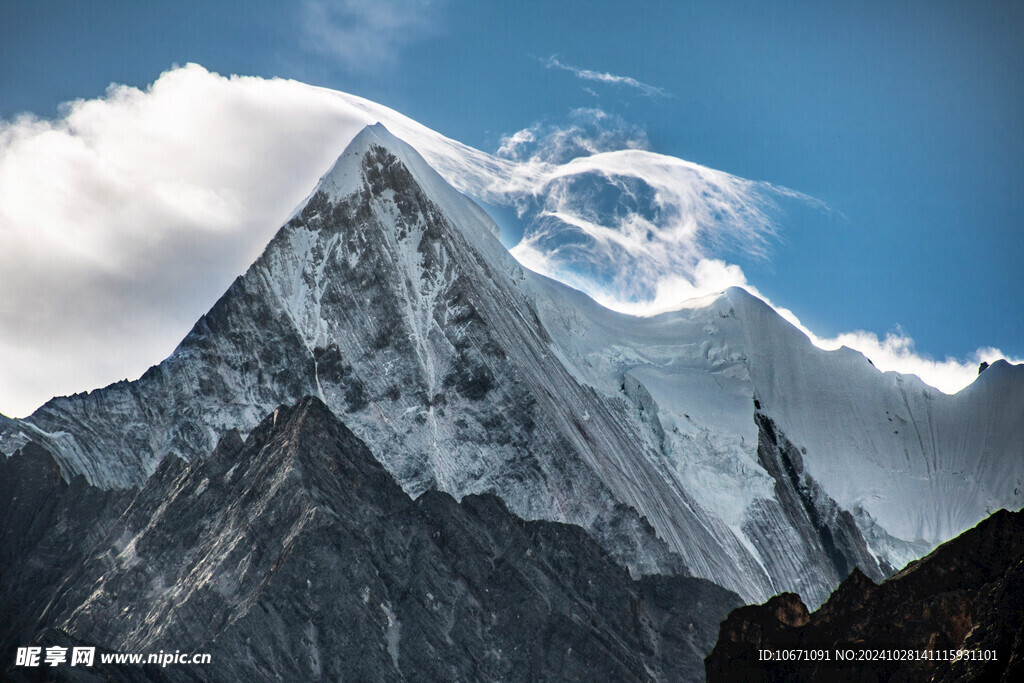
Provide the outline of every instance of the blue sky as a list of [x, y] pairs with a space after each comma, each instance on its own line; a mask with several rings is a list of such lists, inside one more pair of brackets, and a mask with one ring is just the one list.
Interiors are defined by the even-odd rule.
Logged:
[[993, 346], [1014, 357], [1024, 356], [1024, 199], [1024, 5], [1011, 2], [535, 2], [489, 3], [454, 0], [374, 2], [177, 2], [61, 2], [5, 3], [0, 10], [0, 118], [10, 122], [25, 111], [47, 120], [59, 116], [62, 101], [100, 97], [110, 82], [145, 87], [174, 64], [194, 62], [216, 73], [290, 78], [367, 97], [469, 145], [493, 153], [505, 136], [537, 124], [561, 125], [579, 108], [598, 108], [644, 134], [648, 148], [740, 176], [787, 187], [825, 202], [829, 212], [791, 206], [765, 260], [739, 250], [728, 255], [762, 293], [794, 312], [822, 337], [858, 328], [880, 335], [896, 331], [914, 338], [919, 354], [967, 358], [979, 347]]

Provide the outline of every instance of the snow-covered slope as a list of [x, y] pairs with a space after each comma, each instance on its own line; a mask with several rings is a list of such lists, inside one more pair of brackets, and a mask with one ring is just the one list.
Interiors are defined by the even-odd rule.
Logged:
[[311, 393], [323, 399], [367, 443], [410, 495], [435, 487], [454, 494], [495, 492], [520, 516], [578, 523], [635, 572], [689, 570], [757, 601], [781, 590], [795, 590], [816, 606], [855, 564], [874, 578], [981, 518], [987, 505], [1019, 507], [1024, 380], [1020, 369], [996, 363], [976, 385], [954, 397], [928, 393], [916, 379], [880, 374], [855, 352], [822, 352], [759, 300], [736, 288], [653, 318], [635, 318], [605, 310], [583, 294], [523, 269], [499, 243], [495, 224], [479, 207], [448, 185], [416, 152], [378, 124], [361, 132], [263, 254], [198, 323], [170, 357], [135, 381], [49, 402], [29, 418], [0, 425], [0, 446], [9, 453], [29, 439], [39, 440], [58, 457], [65, 474], [82, 473], [93, 483], [111, 487], [139, 483], [171, 452], [187, 459], [209, 452], [224, 429], [250, 430], [273, 407]]
[[926, 385], [916, 377], [878, 371], [861, 353], [845, 348], [823, 351], [763, 302], [739, 287], [688, 304], [681, 310], [648, 318], [635, 318], [611, 312], [560, 285], [538, 279], [539, 289], [558, 289], [537, 297], [540, 302], [570, 297], [574, 305], [540, 305], [541, 316], [561, 346], [571, 349], [584, 380], [609, 392], [622, 387], [656, 406], [657, 424], [652, 430], [689, 491], [708, 509], [736, 526], [773, 484], [762, 467], [755, 466], [758, 429], [751, 417], [753, 403], [799, 448], [804, 470], [840, 507], [852, 513], [879, 557], [896, 568], [932, 546], [960, 534], [999, 507], [1021, 508], [1024, 497], [1024, 367], [996, 361], [968, 388], [951, 397]]
[[951, 397], [926, 385], [915, 376], [878, 372], [861, 353], [845, 348], [830, 353], [812, 346], [804, 335], [781, 319], [769, 306], [739, 290], [727, 293], [744, 325], [754, 387], [765, 409], [807, 452], [804, 459], [809, 471], [844, 508], [865, 511], [894, 536], [936, 544], [958, 535], [1001, 507], [1016, 509], [1024, 505], [1024, 367], [997, 360], [969, 386]]

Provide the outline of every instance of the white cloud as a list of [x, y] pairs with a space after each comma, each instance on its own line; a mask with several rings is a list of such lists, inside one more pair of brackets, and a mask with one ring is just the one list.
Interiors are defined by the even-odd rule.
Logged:
[[[241, 274], [358, 130], [378, 120], [419, 150], [458, 189], [489, 203], [517, 206], [528, 229], [515, 254], [526, 264], [584, 290], [609, 307], [642, 315], [675, 307], [688, 298], [747, 282], [741, 270], [718, 256], [724, 244], [761, 254], [772, 231], [772, 198], [785, 191], [647, 151], [644, 132], [593, 109], [575, 113], [566, 126], [536, 126], [506, 138], [504, 157], [487, 154], [442, 136], [393, 111], [360, 98], [291, 81], [220, 76], [192, 64], [166, 72], [146, 90], [113, 85], [103, 97], [69, 103], [60, 117], [50, 121], [27, 116], [0, 125], [0, 413], [23, 416], [52, 396], [95, 388], [116, 380], [135, 377], [166, 356], [237, 275]], [[1000, 354], [981, 350], [977, 359], [935, 362], [920, 358], [901, 337], [879, 340], [863, 332], [838, 340], [815, 340], [820, 344], [846, 343], [865, 352], [881, 368], [913, 372], [948, 391], [969, 382], [977, 362]]]
[[309, 47], [336, 60], [347, 70], [359, 72], [374, 72], [395, 66], [402, 48], [436, 31], [437, 25], [433, 18], [444, 0], [305, 0], [302, 5], [301, 24], [305, 32]]
[[53, 395], [88, 389], [138, 374], [166, 355], [237, 274], [245, 269], [355, 131], [364, 125], [330, 93], [293, 82], [220, 77], [192, 65], [165, 73], [148, 91], [113, 85], [103, 98], [71, 103], [62, 118], [52, 121], [25, 117], [0, 124], [0, 388], [0, 412], [22, 415]]
[[597, 108], [579, 108], [571, 112], [566, 123], [538, 123], [509, 135], [502, 135], [496, 155], [503, 158], [521, 162], [562, 164], [576, 158], [588, 156], [603, 152], [627, 149], [649, 149], [649, 143], [645, 129], [628, 122], [619, 115], [609, 113]]
[[554, 55], [543, 61], [547, 68], [559, 69], [574, 74], [578, 79], [632, 88], [647, 96], [667, 96], [667, 92], [662, 88], [644, 83], [632, 77], [616, 75], [606, 72], [602, 72], [581, 68], [564, 63]]
[[[643, 151], [626, 149], [577, 158], [548, 170], [527, 195], [519, 196], [517, 204], [524, 226], [523, 239], [511, 252], [531, 268], [573, 284], [611, 308], [632, 312], [664, 310], [674, 292], [682, 296], [684, 280], [692, 284], [725, 281], [722, 277], [710, 277], [717, 252], [728, 246], [756, 256], [766, 254], [766, 241], [774, 232], [774, 188], [674, 158]], [[739, 268], [734, 269], [729, 284], [739, 284]]]

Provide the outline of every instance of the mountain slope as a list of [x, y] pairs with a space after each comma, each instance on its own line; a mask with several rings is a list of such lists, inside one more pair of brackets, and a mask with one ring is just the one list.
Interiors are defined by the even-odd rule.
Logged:
[[385, 464], [412, 496], [436, 487], [460, 497], [468, 493], [497, 492], [518, 515], [575, 522], [591, 530], [605, 546], [639, 572], [680, 570], [684, 566], [633, 509], [641, 502], [660, 511], [661, 537], [703, 576], [722, 576], [727, 585], [745, 587], [755, 565], [723, 527], [725, 543], [715, 537], [715, 523], [649, 465], [655, 454], [643, 455], [643, 442], [619, 403], [603, 398], [571, 377], [515, 281], [524, 273], [494, 237], [494, 225], [477, 206], [447, 186], [416, 153], [378, 126], [366, 129], [347, 149], [299, 214], [284, 227], [253, 266], [198, 323], [170, 358], [134, 382], [51, 402], [21, 424], [22, 437], [43, 441], [68, 472], [81, 472], [100, 485], [124, 485], [141, 482], [167, 453], [190, 459], [211, 448], [218, 434], [229, 428], [250, 429], [263, 411], [306, 394], [323, 396], [381, 456]]
[[[212, 664], [195, 668], [171, 667], [158, 672], [171, 678], [196, 676], [204, 680], [535, 680], [549, 678], [620, 680], [700, 680], [702, 658], [710, 649], [713, 630], [739, 597], [706, 581], [687, 577], [647, 577], [635, 581], [578, 527], [520, 520], [494, 496], [467, 496], [460, 504], [446, 494], [430, 491], [413, 500], [405, 494], [364, 445], [316, 398], [308, 397], [293, 407], [278, 407], [243, 440], [229, 431], [212, 455], [188, 465], [173, 457], [166, 459], [141, 490], [117, 512], [99, 516], [105, 532], [91, 547], [75, 543], [75, 532], [53, 524], [46, 535], [71, 541], [68, 553], [50, 566], [51, 577], [32, 586], [46, 607], [26, 610], [33, 618], [23, 625], [6, 624], [0, 632], [2, 651], [40, 637], [92, 642], [114, 652], [182, 651], [211, 653]], [[26, 485], [25, 472], [47, 471], [38, 447], [11, 459], [18, 472], [0, 472], [0, 485]], [[70, 498], [87, 501], [109, 493], [82, 486]]]
[[[496, 493], [522, 518], [566, 521], [584, 526], [614, 556], [639, 573], [689, 570], [755, 600], [790, 589], [817, 605], [854, 565], [876, 580], [982, 513], [985, 500], [1011, 506], [1018, 495], [1008, 484], [1021, 474], [1020, 369], [992, 365], [980, 387], [944, 401], [935, 395], [909, 403], [914, 380], [879, 374], [858, 353], [819, 351], [763, 303], [735, 288], [660, 317], [635, 318], [606, 311], [582, 294], [521, 268], [500, 244], [494, 224], [478, 206], [449, 187], [415, 151], [378, 125], [359, 133], [305, 204], [171, 355], [136, 381], [49, 402], [29, 418], [3, 426], [0, 444], [7, 453], [33, 439], [53, 452], [66, 476], [80, 473], [102, 487], [140, 484], [168, 454], [189, 460], [207, 453], [226, 429], [250, 430], [273, 407], [311, 393], [322, 398], [374, 450], [409, 495], [440, 488], [458, 498], [471, 493]], [[969, 423], [968, 438], [928, 451], [929, 440], [888, 437], [887, 405], [917, 433], [944, 436]], [[968, 480], [958, 502], [942, 494], [957, 477]], [[907, 491], [924, 496], [918, 503], [903, 497]], [[1002, 407], [975, 421], [991, 404]], [[983, 387], [1007, 385], [991, 396]], [[903, 402], [920, 408], [894, 411]]]
[[[932, 389], [913, 376], [878, 372], [862, 354], [851, 350], [823, 351], [761, 300], [738, 288], [687, 303], [680, 310], [647, 318], [637, 318], [608, 311], [586, 297], [559, 284], [534, 278], [539, 315], [581, 379], [607, 394], [623, 393], [632, 401], [652, 443], [663, 452], [672, 476], [706, 509], [756, 545], [760, 542], [747, 529], [763, 522], [762, 501], [790, 494], [772, 495], [775, 488], [806, 491], [826, 517], [830, 508], [849, 513], [883, 571], [892, 571], [966, 529], [1000, 506], [1018, 510], [1024, 502], [1024, 369], [998, 360], [967, 388], [952, 397]], [[759, 450], [765, 439], [763, 416], [772, 422], [774, 432], [793, 446], [796, 469], [791, 488], [772, 475]], [[820, 600], [799, 590], [814, 605]]]

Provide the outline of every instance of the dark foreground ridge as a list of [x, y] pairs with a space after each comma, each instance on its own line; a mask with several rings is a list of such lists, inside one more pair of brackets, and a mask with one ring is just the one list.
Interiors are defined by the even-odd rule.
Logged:
[[[705, 580], [678, 576], [632, 578], [579, 527], [549, 522], [524, 522], [492, 495], [468, 496], [460, 503], [447, 494], [429, 491], [411, 500], [356, 436], [316, 397], [271, 412], [243, 441], [236, 431], [225, 434], [212, 456], [189, 464], [169, 457], [140, 490], [100, 491], [77, 478], [69, 485], [62, 482], [52, 457], [32, 444], [0, 464], [0, 533], [4, 543], [0, 555], [0, 643], [5, 679], [126, 680], [699, 680], [716, 625], [740, 602], [736, 595]], [[15, 668], [15, 648], [30, 645], [98, 645], [98, 652], [145, 653], [170, 652], [211, 653], [210, 665], [157, 667], [101, 666], [44, 668]]]
[[[811, 614], [796, 594], [780, 594], [763, 605], [743, 607], [732, 612], [722, 626], [718, 643], [706, 661], [707, 681], [726, 681], [1024, 681], [1024, 512], [998, 511], [962, 535], [946, 543], [879, 585], [855, 569], [821, 608]], [[823, 649], [830, 662], [760, 662], [759, 650], [805, 652]], [[913, 655], [917, 661], [893, 661], [890, 655], [871, 661], [837, 662], [836, 650], [851, 650], [858, 656], [879, 657], [879, 653], [897, 651], [896, 658], [907, 658], [907, 652], [931, 652], [930, 658]], [[957, 659], [948, 653], [958, 650], [971, 651]]]

